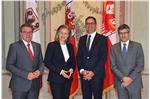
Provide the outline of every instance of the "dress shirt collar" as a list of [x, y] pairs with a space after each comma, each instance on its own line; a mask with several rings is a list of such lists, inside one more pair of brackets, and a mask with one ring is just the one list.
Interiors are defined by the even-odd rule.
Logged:
[[28, 44], [32, 45], [30, 41], [29, 43], [22, 39], [22, 40], [26, 47]]
[[125, 43], [126, 45], [127, 50], [129, 45], [129, 40], [125, 41], [127, 42], [122, 42], [121, 40], [121, 48], [122, 50]]
[[92, 38], [94, 38], [96, 34], [96, 32], [92, 32], [94, 33], [88, 34], [89, 37], [90, 34]]

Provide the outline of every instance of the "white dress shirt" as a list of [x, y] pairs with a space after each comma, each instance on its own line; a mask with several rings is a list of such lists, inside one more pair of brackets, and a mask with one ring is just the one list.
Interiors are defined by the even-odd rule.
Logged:
[[[90, 41], [89, 50], [90, 50], [94, 39], [96, 34], [96, 32], [94, 32], [92, 33], [87, 35], [87, 39], [88, 38], [90, 34], [91, 38], [90, 36]], [[86, 41], [87, 41], [87, 40], [86, 39]]]
[[126, 51], [128, 51], [129, 41], [129, 40], [125, 42], [121, 42], [121, 51], [123, 51], [124, 44], [126, 44]]
[[26, 45], [30, 44], [30, 48], [32, 52], [33, 56], [34, 56], [33, 46], [32, 45], [30, 41], [29, 43], [24, 40], [22, 40], [25, 45], [27, 49], [28, 52], [28, 46]]
[[[92, 33], [87, 35], [87, 39], [89, 35], [91, 35], [90, 40], [90, 44], [89, 48], [91, 51], [91, 47], [96, 34], [96, 32], [94, 32]], [[84, 70], [85, 69], [80, 69], [80, 73], [82, 73]], [[86, 41], [87, 43], [87, 40]]]

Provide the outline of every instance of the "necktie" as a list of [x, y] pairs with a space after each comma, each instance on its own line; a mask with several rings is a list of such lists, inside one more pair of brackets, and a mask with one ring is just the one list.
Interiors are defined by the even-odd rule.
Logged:
[[126, 44], [123, 44], [123, 48], [122, 53], [123, 58], [125, 59], [127, 50], [126, 48]]
[[30, 57], [31, 60], [34, 61], [34, 57], [32, 52], [30, 48], [30, 44], [27, 44], [28, 48], [28, 50]]
[[87, 41], [86, 46], [88, 51], [90, 51], [90, 41], [91, 35], [89, 35]]

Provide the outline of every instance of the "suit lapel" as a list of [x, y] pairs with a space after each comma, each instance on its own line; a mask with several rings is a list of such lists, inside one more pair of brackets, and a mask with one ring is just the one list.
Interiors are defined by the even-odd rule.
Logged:
[[59, 42], [57, 43], [58, 49], [58, 55], [59, 53], [61, 58], [62, 57], [64, 62], [65, 62], [65, 58], [64, 58], [63, 54], [60, 43]]
[[28, 51], [25, 45], [22, 40], [18, 41], [20, 42], [21, 48], [23, 51], [21, 52], [24, 52], [26, 56], [30, 58]]
[[126, 62], [128, 58], [132, 53], [131, 54], [133, 46], [133, 45], [132, 41], [129, 41], [128, 50], [127, 51], [126, 60]]
[[[67, 45], [68, 52], [69, 54], [69, 59], [71, 56], [71, 49], [68, 43]], [[68, 58], [67, 62], [69, 60]]]
[[86, 45], [87, 35], [85, 35], [85, 37], [83, 39], [83, 45], [82, 43], [83, 47], [83, 50], [88, 52]]
[[[21, 47], [26, 56], [32, 61], [31, 62], [33, 61], [30, 59], [30, 57], [29, 53], [25, 45], [21, 39], [20, 41]], [[34, 57], [36, 60], [37, 54], [37, 50], [36, 46], [32, 41], [31, 43], [33, 48], [34, 53]]]
[[120, 41], [117, 47], [118, 52], [120, 61], [124, 62], [123, 58], [122, 57], [122, 52], [121, 47], [121, 43]]

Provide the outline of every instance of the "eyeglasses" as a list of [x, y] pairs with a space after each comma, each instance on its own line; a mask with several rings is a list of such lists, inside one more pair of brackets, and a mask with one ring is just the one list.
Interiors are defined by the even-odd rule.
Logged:
[[90, 23], [86, 23], [86, 25], [95, 25], [97, 23], [92, 22]]
[[32, 32], [21, 31], [23, 32], [21, 33], [28, 35], [32, 35]]
[[119, 32], [119, 35], [124, 35], [129, 34], [129, 32]]

